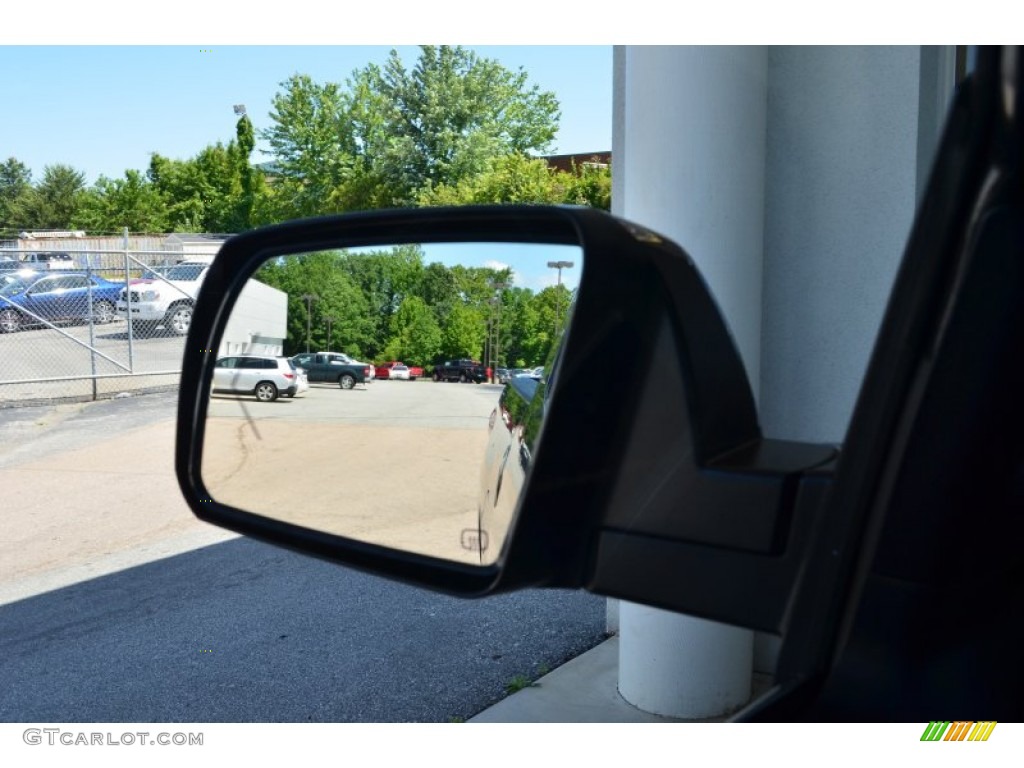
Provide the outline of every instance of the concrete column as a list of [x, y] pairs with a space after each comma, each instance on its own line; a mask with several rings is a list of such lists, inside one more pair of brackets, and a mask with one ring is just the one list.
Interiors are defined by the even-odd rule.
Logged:
[[[920, 47], [819, 47], [785, 46], [769, 49], [769, 101], [762, 353], [759, 402], [762, 430], [773, 438], [823, 442], [842, 442], [913, 220], [919, 180], [926, 178], [948, 97], [938, 98], [952, 83], [938, 63], [940, 50], [923, 57]], [[930, 73], [922, 70], [922, 61], [931, 58]], [[920, 96], [927, 81], [927, 100]]]
[[[814, 441], [842, 441], [928, 169], [950, 94], [954, 56], [952, 48], [799, 46], [766, 48], [616, 48], [613, 210], [677, 240], [698, 264], [730, 325], [759, 403], [762, 427], [769, 437]], [[753, 633], [622, 602], [619, 607], [621, 695], [642, 709], [676, 717], [699, 718], [719, 715], [743, 703], [749, 694]], [[765, 636], [756, 647], [761, 666], [770, 670], [778, 644]]]
[[[760, 47], [627, 47], [616, 49], [615, 66], [614, 211], [674, 239], [684, 247], [699, 266], [730, 325], [755, 393], [759, 391], [767, 91], [767, 51]], [[647, 711], [680, 718], [703, 718], [721, 715], [750, 700], [753, 632], [622, 602], [619, 609], [620, 643], [619, 691], [626, 700]]]
[[620, 601], [620, 623], [619, 692], [627, 701], [644, 711], [671, 717], [697, 719], [716, 717], [737, 709], [750, 699], [754, 640], [753, 632], [710, 622], [625, 601]]

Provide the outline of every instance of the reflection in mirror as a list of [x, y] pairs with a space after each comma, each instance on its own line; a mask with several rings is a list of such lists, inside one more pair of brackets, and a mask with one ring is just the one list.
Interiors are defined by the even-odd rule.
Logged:
[[218, 350], [205, 431], [202, 468], [203, 482], [214, 500], [262, 516], [375, 544], [464, 563], [488, 565], [497, 561], [512, 521], [540, 426], [557, 345], [567, 323], [583, 264], [579, 247], [498, 243], [448, 243], [331, 250], [276, 257], [258, 269], [237, 300]]

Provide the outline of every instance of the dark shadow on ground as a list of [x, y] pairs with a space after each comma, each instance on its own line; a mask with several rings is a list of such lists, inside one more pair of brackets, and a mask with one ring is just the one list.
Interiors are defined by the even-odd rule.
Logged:
[[472, 602], [426, 592], [294, 554], [248, 539], [235, 539], [0, 607], [0, 722], [343, 722], [448, 721], [468, 718], [504, 696], [505, 686], [516, 676], [534, 677], [597, 644], [604, 638], [604, 599], [584, 593], [557, 590], [520, 592]]

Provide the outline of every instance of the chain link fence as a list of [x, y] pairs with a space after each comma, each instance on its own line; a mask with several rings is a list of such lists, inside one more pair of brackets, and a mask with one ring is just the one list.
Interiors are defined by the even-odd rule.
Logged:
[[97, 399], [128, 393], [177, 390], [185, 338], [191, 319], [191, 306], [208, 264], [225, 238], [208, 236], [179, 236], [89, 238], [69, 236], [0, 241], [0, 407], [19, 405]]

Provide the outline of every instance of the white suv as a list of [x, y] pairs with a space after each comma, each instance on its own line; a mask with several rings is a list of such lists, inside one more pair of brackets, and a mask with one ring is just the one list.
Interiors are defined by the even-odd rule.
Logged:
[[178, 335], [186, 335], [190, 326], [194, 301], [208, 270], [209, 262], [180, 262], [165, 270], [160, 277], [133, 281], [128, 288], [122, 290], [116, 309], [119, 316], [126, 319], [130, 316], [133, 322], [141, 323], [144, 327], [153, 328], [162, 324], [166, 330]]
[[281, 356], [237, 355], [218, 359], [215, 364], [213, 379], [213, 392], [221, 392], [251, 394], [263, 402], [272, 402], [282, 395], [293, 397], [304, 394], [308, 389], [308, 381], [305, 372], [291, 363], [288, 358]]

